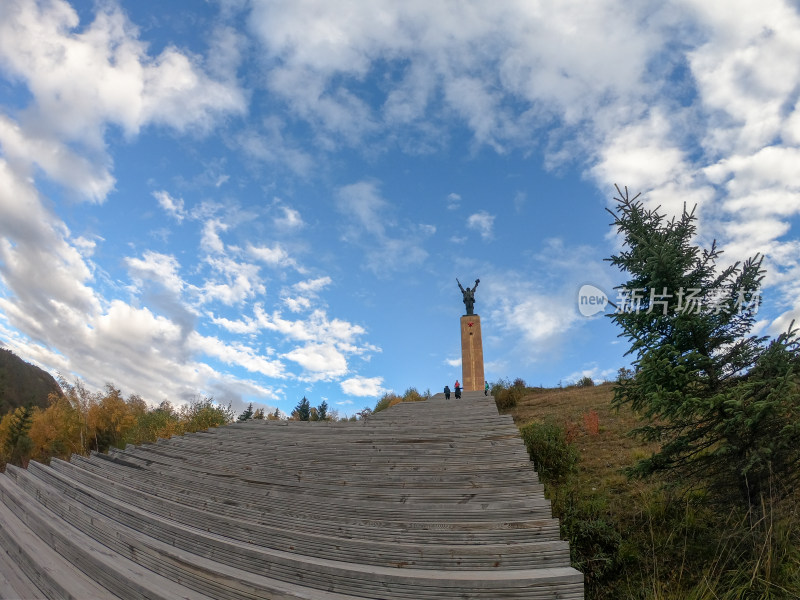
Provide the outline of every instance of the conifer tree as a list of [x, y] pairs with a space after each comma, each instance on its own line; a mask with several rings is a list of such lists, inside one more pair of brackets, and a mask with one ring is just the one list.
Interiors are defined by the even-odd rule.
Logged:
[[294, 412], [296, 415], [298, 420], [303, 421], [309, 421], [311, 414], [311, 409], [310, 404], [305, 395], [295, 408]]
[[322, 421], [327, 420], [328, 416], [328, 406], [327, 402], [323, 400], [323, 401], [317, 408], [317, 420]]
[[253, 407], [252, 403], [250, 403], [245, 411], [238, 416], [238, 422], [243, 422], [252, 419], [254, 414]]
[[28, 434], [31, 428], [33, 420], [33, 408], [30, 404], [16, 409], [11, 419], [10, 427], [8, 435], [5, 441], [5, 452], [9, 462], [17, 466], [25, 466], [29, 457], [34, 444]]
[[797, 393], [800, 367], [797, 332], [792, 328], [771, 342], [752, 334], [760, 301], [760, 289], [764, 274], [759, 255], [720, 269], [715, 265], [721, 254], [714, 242], [708, 250], [695, 245], [696, 215], [685, 208], [680, 218], [669, 220], [657, 210], [647, 210], [641, 202], [620, 191], [613, 221], [624, 242], [622, 251], [608, 260], [631, 278], [620, 288], [617, 310], [611, 317], [631, 344], [628, 353], [634, 356], [632, 376], [619, 378], [614, 398], [615, 406], [628, 405], [642, 414], [648, 423], [634, 431], [646, 441], [661, 442], [660, 450], [634, 466], [630, 474], [643, 476], [659, 471], [669, 471], [689, 483], [702, 483], [723, 499], [755, 502], [768, 485], [777, 482], [789, 487], [798, 477], [800, 462], [800, 397]]

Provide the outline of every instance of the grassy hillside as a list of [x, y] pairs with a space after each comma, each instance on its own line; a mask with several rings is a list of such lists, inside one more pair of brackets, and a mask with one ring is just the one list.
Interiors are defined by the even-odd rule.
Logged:
[[622, 470], [649, 455], [657, 446], [647, 446], [627, 434], [640, 422], [630, 410], [612, 410], [613, 383], [604, 385], [553, 389], [524, 388], [519, 390], [516, 406], [502, 411], [511, 414], [524, 433], [531, 423], [550, 423], [563, 433], [563, 442], [578, 449], [579, 457], [573, 471], [562, 473], [562, 479], [545, 481], [555, 514], [562, 520], [562, 535], [571, 542], [573, 564], [587, 575], [587, 599], [626, 598], [675, 600], [698, 599], [800, 598], [800, 498], [797, 493], [780, 503], [765, 496], [757, 514], [729, 507], [722, 509], [711, 505], [701, 488], [687, 492], [677, 482], [666, 479], [630, 480]]

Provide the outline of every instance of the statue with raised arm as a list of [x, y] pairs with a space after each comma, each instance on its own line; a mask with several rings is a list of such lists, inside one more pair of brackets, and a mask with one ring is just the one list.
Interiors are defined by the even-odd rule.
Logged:
[[461, 285], [457, 277], [456, 279], [463, 296], [463, 301], [466, 307], [466, 315], [474, 315], [474, 304], [475, 300], [474, 295], [475, 291], [477, 288], [480, 280], [476, 279], [474, 287], [471, 290], [468, 286], [466, 289]]

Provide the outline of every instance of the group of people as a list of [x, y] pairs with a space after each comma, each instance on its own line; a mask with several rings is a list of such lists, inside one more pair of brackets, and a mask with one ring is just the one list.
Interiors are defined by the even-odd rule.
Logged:
[[[455, 398], [460, 400], [461, 396], [461, 387], [460, 383], [457, 379], [454, 385], [455, 393]], [[445, 399], [448, 400], [450, 399], [451, 391], [448, 385], [445, 385], [444, 389]]]
[[[454, 384], [455, 396], [456, 400], [461, 398], [461, 384], [457, 379]], [[450, 387], [447, 384], [444, 388], [445, 399], [448, 400], [450, 399], [451, 393]], [[485, 381], [484, 395], [488, 396], [489, 387], [489, 383]]]

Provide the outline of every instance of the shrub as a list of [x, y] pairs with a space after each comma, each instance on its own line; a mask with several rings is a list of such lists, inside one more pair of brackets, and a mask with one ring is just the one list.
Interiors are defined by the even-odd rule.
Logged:
[[622, 543], [622, 536], [614, 525], [599, 508], [593, 498], [581, 497], [574, 492], [567, 500], [564, 512], [561, 516], [561, 534], [570, 544], [571, 565], [583, 573], [588, 587], [595, 590], [614, 576], [620, 565], [620, 547]]
[[520, 399], [522, 398], [525, 390], [525, 382], [518, 378], [513, 384], [507, 379], [501, 378], [491, 386], [490, 391], [495, 400], [496, 405], [499, 411], [509, 410], [515, 407]]
[[617, 375], [617, 382], [619, 383], [631, 380], [635, 375], [634, 370], [624, 367], [623, 367], [618, 370]]
[[425, 400], [425, 397], [419, 393], [417, 389], [413, 387], [409, 387], [405, 392], [402, 399], [403, 402], [412, 402], [421, 401]]
[[583, 419], [584, 427], [587, 433], [591, 435], [595, 435], [599, 434], [599, 418], [598, 413], [594, 410], [592, 410], [587, 413], [583, 413]]
[[587, 376], [583, 376], [575, 383], [576, 387], [593, 387], [595, 384], [591, 377]]
[[403, 400], [402, 398], [391, 392], [387, 392], [379, 399], [374, 408], [371, 412], [376, 413], [386, 409]]
[[180, 415], [183, 422], [183, 428], [184, 432], [192, 433], [210, 428], [228, 424], [234, 420], [235, 414], [230, 404], [226, 407], [214, 402], [213, 399], [204, 397], [181, 407]]
[[553, 423], [532, 423], [521, 428], [520, 432], [531, 459], [534, 463], [540, 478], [547, 483], [555, 483], [563, 481], [568, 475], [576, 471], [579, 457], [577, 449], [567, 441], [565, 432], [563, 428]]
[[499, 411], [508, 410], [514, 408], [517, 404], [522, 395], [518, 388], [511, 388], [509, 389], [504, 389], [495, 394], [494, 395], [496, 405]]

